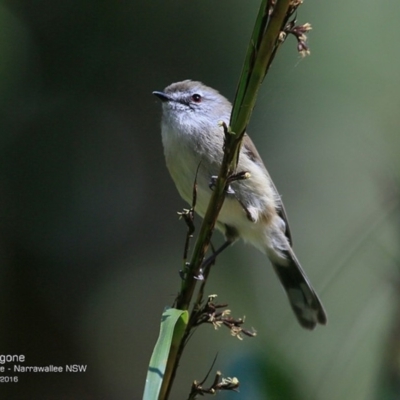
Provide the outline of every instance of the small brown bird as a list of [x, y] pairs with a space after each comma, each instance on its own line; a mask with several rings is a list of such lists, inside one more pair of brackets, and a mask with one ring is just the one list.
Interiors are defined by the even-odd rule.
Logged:
[[[270, 177], [258, 152], [249, 136], [245, 134], [239, 158], [238, 170], [250, 173], [250, 178], [232, 182], [227, 191], [225, 200], [217, 221], [217, 228], [224, 233], [228, 245], [241, 238], [266, 254], [271, 262], [289, 299], [292, 309], [303, 328], [312, 329], [318, 324], [326, 324], [327, 318], [325, 311], [319, 299], [293, 251], [291, 235], [285, 210], [281, 199]], [[188, 80], [174, 83], [162, 90], [153, 92], [162, 102], [163, 109], [162, 120], [162, 138], [167, 166], [180, 194], [190, 204], [192, 200], [192, 190], [197, 168], [197, 199], [195, 211], [203, 217], [206, 211], [212, 191], [209, 183], [219, 172], [223, 156], [224, 133], [220, 123], [229, 124], [232, 107], [231, 103], [217, 91], [199, 82]]]

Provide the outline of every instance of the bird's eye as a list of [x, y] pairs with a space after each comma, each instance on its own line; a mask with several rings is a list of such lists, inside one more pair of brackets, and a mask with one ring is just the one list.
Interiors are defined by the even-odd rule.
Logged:
[[200, 103], [202, 99], [201, 95], [197, 94], [193, 94], [192, 96], [192, 100], [197, 103]]

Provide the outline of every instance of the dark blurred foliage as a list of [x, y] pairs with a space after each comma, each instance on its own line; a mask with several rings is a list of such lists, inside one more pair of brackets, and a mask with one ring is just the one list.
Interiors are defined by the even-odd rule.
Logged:
[[[176, 0], [162, 2], [65, 0], [61, 1], [0, 1], [0, 327], [0, 354], [25, 354], [27, 365], [88, 364], [87, 373], [19, 374], [19, 384], [0, 384], [1, 399], [141, 399], [149, 358], [158, 333], [163, 306], [171, 304], [179, 286], [179, 271], [185, 230], [174, 213], [184, 207], [165, 169], [159, 130], [160, 106], [150, 94], [174, 81], [188, 78], [199, 79], [232, 99], [259, 2], [228, 0], [195, 2]], [[310, 36], [311, 56], [303, 60], [296, 54], [295, 42], [289, 39], [275, 61], [261, 94], [249, 129], [283, 197], [290, 217], [296, 251], [328, 310], [330, 324], [311, 333], [299, 328], [265, 258], [241, 243], [222, 256], [214, 270], [209, 291], [228, 303], [236, 316], [247, 315], [246, 323], [258, 329], [258, 337], [241, 342], [209, 327], [200, 327], [188, 345], [172, 398], [185, 398], [193, 379], [202, 380], [218, 351], [216, 368], [242, 381], [240, 394], [223, 393], [220, 399], [395, 399], [386, 395], [400, 380], [391, 366], [400, 356], [388, 357], [399, 317], [393, 304], [397, 302], [398, 229], [397, 186], [399, 178], [399, 54], [394, 41], [400, 3], [322, 2], [307, 0], [299, 10], [299, 23], [311, 22], [314, 28]]]

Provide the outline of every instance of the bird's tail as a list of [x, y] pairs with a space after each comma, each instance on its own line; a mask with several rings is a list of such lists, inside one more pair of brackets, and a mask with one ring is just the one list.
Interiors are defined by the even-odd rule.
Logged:
[[270, 258], [275, 271], [278, 276], [289, 299], [292, 308], [300, 324], [305, 328], [310, 329], [314, 329], [317, 323], [325, 325], [327, 322], [327, 317], [323, 306], [296, 257], [292, 250], [291, 249], [282, 252], [286, 258], [276, 257], [276, 254]]

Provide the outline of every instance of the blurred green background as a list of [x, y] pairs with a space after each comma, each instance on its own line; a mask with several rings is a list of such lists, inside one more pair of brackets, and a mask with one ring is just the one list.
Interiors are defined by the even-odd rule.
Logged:
[[[203, 81], [232, 99], [259, 3], [254, 0], [161, 1], [0, 0], [0, 258], [0, 354], [25, 354], [25, 365], [88, 364], [86, 374], [19, 374], [19, 384], [0, 384], [1, 399], [141, 399], [149, 359], [158, 334], [161, 313], [177, 294], [185, 230], [175, 213], [184, 206], [165, 168], [160, 133], [160, 103], [150, 94], [173, 82], [189, 78]], [[179, 371], [172, 399], [185, 399], [193, 379], [202, 380], [218, 352], [215, 368], [241, 381], [240, 393], [222, 393], [220, 399], [266, 399], [359, 400], [400, 398], [399, 359], [400, 312], [399, 305], [399, 215], [398, 202], [400, 151], [400, 54], [397, 40], [400, 3], [350, 0], [341, 2], [308, 0], [299, 10], [298, 21], [314, 25], [308, 40], [313, 54], [303, 60], [297, 53], [295, 40], [290, 37], [275, 61], [261, 91], [249, 130], [285, 202], [294, 238], [295, 250], [328, 311], [329, 325], [310, 332], [300, 329], [266, 257], [240, 242], [222, 256], [213, 271], [207, 293], [218, 293], [220, 302], [228, 302], [234, 316], [246, 315], [246, 325], [258, 330], [258, 337], [240, 342], [223, 329], [215, 332], [211, 326], [202, 326], [191, 339]]]

